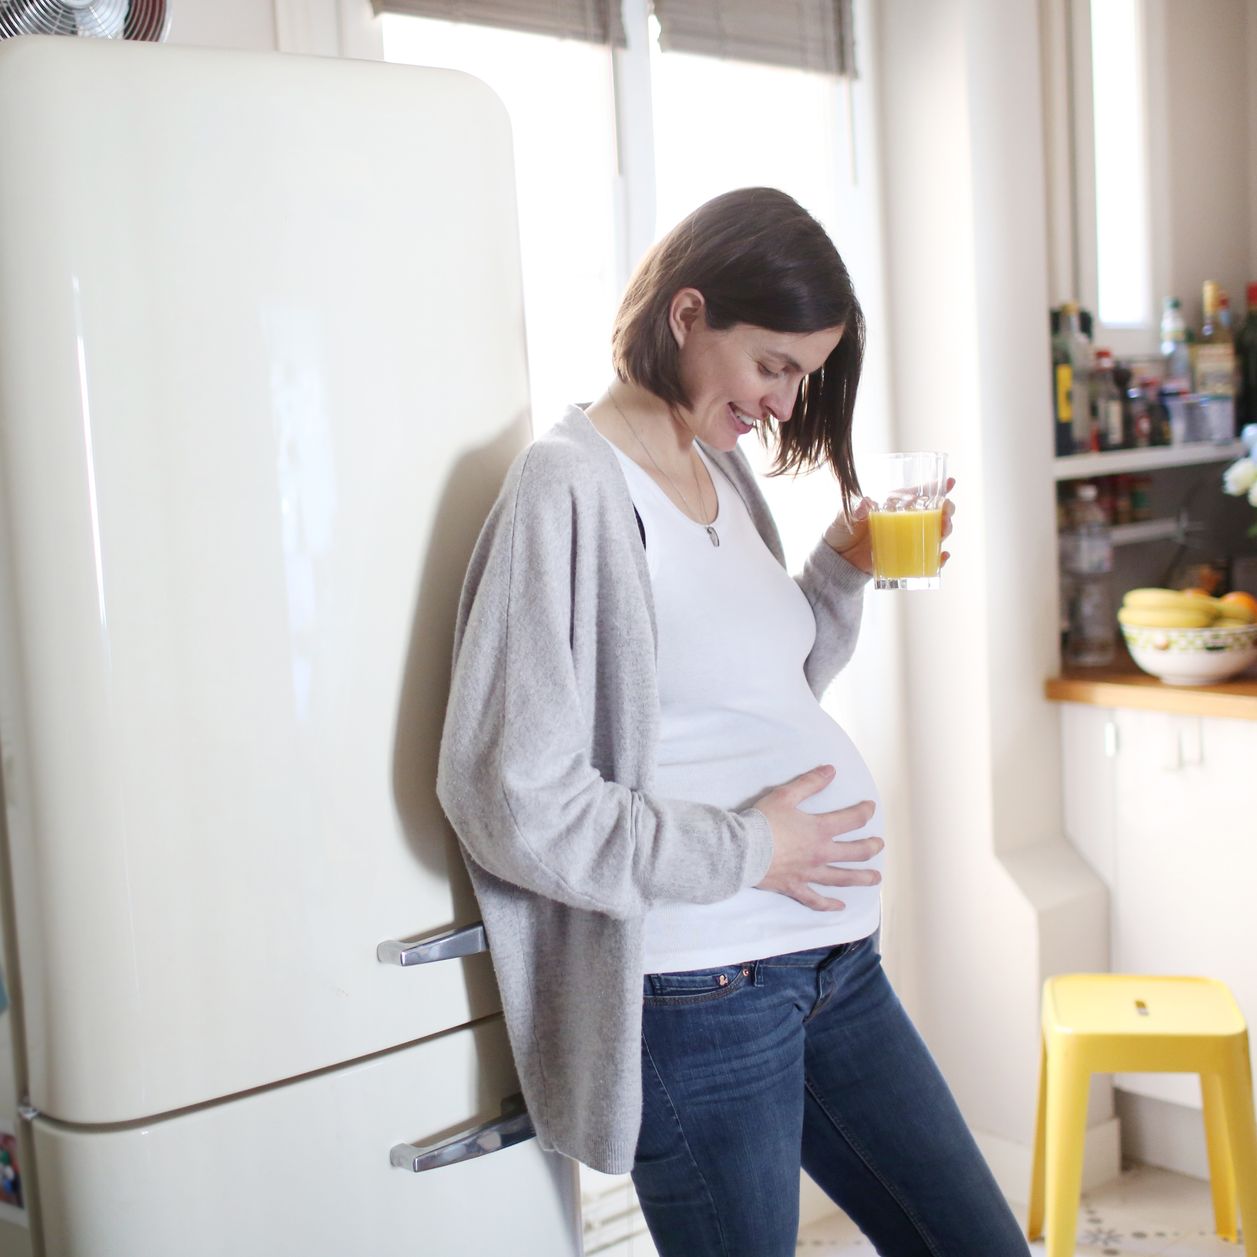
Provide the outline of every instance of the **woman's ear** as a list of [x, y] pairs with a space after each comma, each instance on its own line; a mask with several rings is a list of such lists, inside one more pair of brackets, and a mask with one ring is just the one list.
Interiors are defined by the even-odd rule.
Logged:
[[682, 347], [705, 308], [705, 300], [701, 292], [693, 288], [683, 288], [673, 295], [669, 308], [669, 325], [678, 347]]

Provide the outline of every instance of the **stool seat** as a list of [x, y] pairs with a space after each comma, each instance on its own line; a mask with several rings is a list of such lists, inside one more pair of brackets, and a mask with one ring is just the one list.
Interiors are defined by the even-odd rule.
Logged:
[[[1113, 974], [1071, 974], [1050, 978], [1044, 983], [1039, 1098], [1027, 1232], [1032, 1241], [1045, 1233], [1047, 1257], [1074, 1257], [1088, 1093], [1091, 1072], [1195, 1072], [1200, 1074], [1216, 1231], [1233, 1242], [1238, 1238], [1237, 1203], [1250, 1236], [1257, 1234], [1257, 1141], [1247, 1029], [1239, 1008], [1226, 984], [1204, 977]], [[1249, 1257], [1257, 1257], [1257, 1241], [1246, 1246]]]
[[1243, 1016], [1226, 984], [1213, 979], [1198, 977], [1170, 977], [1103, 973], [1062, 975], [1045, 983], [1043, 1011], [1045, 1029], [1058, 1034], [1135, 1037], [1227, 1036], [1242, 1034], [1247, 1030]]

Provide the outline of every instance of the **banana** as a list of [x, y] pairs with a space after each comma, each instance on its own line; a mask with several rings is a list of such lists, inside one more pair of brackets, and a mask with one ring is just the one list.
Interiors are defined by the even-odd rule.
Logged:
[[1251, 625], [1256, 622], [1252, 614], [1246, 608], [1238, 607], [1219, 608], [1218, 615], [1214, 622], [1219, 627], [1231, 627]]
[[1135, 608], [1179, 608], [1185, 605], [1194, 606], [1213, 599], [1203, 599], [1198, 595], [1188, 595], [1184, 591], [1158, 588], [1138, 588], [1128, 591], [1123, 600], [1123, 606]]
[[1215, 618], [1212, 608], [1191, 605], [1192, 599], [1187, 605], [1165, 606], [1124, 606], [1117, 612], [1120, 623], [1133, 627], [1170, 628], [1204, 628], [1212, 624]]

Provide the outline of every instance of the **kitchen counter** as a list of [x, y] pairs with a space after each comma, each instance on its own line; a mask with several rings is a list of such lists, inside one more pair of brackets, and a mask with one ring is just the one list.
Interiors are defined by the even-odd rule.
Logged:
[[1187, 687], [1167, 685], [1157, 678], [1139, 670], [1124, 652], [1120, 652], [1113, 665], [1102, 668], [1072, 668], [1045, 682], [1045, 695], [1049, 700], [1111, 708], [1141, 709], [1173, 714], [1230, 718], [1257, 721], [1257, 672], [1251, 667], [1237, 677], [1216, 685]]

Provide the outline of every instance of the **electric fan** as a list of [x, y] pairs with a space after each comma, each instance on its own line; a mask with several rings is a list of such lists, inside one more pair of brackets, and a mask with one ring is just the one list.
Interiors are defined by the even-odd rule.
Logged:
[[62, 35], [152, 41], [165, 39], [169, 24], [169, 6], [166, 0], [0, 0], [0, 39], [27, 34]]

